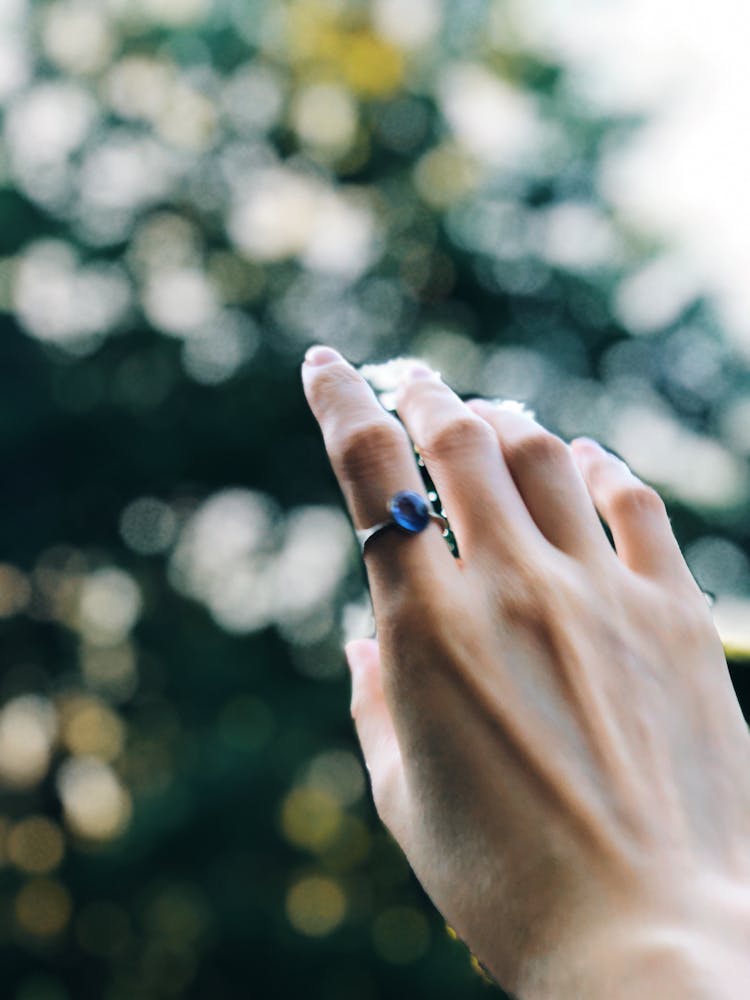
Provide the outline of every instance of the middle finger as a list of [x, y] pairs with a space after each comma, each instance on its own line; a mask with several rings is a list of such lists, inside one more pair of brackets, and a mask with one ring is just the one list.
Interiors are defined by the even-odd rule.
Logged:
[[420, 453], [440, 495], [457, 541], [462, 561], [471, 560], [473, 554], [488, 550], [509, 559], [520, 545], [534, 545], [543, 540], [526, 507], [505, 464], [496, 434], [487, 423], [471, 411], [437, 374], [423, 365], [414, 365], [397, 391], [397, 411]]

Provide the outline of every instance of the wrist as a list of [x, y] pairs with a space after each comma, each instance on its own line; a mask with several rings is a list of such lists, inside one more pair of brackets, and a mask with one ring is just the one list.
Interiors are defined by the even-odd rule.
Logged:
[[750, 994], [750, 888], [726, 882], [714, 882], [709, 893], [691, 892], [687, 904], [670, 914], [664, 910], [623, 908], [614, 916], [587, 923], [587, 930], [579, 928], [574, 937], [561, 934], [559, 946], [529, 962], [515, 988], [520, 1000], [596, 1000], [641, 1000], [645, 997], [657, 997], [661, 1000], [745, 1000]]
[[646, 928], [624, 940], [600, 938], [595, 949], [586, 949], [578, 961], [566, 963], [555, 982], [543, 988], [530, 988], [520, 994], [521, 1000], [537, 1000], [553, 995], [560, 1000], [599, 1000], [602, 996], [612, 1000], [641, 1000], [646, 997], [657, 997], [661, 1000], [746, 1000], [750, 986], [750, 957], [730, 945], [682, 928]]

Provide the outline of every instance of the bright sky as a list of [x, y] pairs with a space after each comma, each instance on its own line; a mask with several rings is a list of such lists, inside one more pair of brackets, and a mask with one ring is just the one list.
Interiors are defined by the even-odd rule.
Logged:
[[601, 188], [630, 221], [665, 237], [676, 252], [675, 282], [684, 283], [686, 274], [715, 297], [724, 326], [750, 358], [750, 142], [750, 117], [747, 104], [750, 87], [750, 62], [747, 56], [750, 21], [746, 0], [608, 0], [513, 0], [532, 44], [561, 56], [574, 73], [580, 91], [604, 111], [652, 111], [652, 118], [624, 154], [619, 153], [603, 166]]

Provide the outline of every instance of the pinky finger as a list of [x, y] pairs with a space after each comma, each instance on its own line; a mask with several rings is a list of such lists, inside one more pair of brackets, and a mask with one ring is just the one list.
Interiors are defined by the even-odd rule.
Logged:
[[618, 555], [622, 562], [636, 573], [653, 578], [674, 578], [676, 574], [692, 578], [674, 536], [664, 503], [658, 493], [635, 476], [624, 462], [589, 438], [579, 438], [571, 442], [571, 449], [597, 511], [610, 528]]
[[406, 809], [406, 785], [401, 755], [392, 719], [382, 690], [379, 646], [375, 639], [364, 639], [351, 642], [346, 647], [346, 657], [352, 676], [352, 697], [351, 712], [371, 782], [374, 801], [379, 816], [395, 835], [404, 826]]

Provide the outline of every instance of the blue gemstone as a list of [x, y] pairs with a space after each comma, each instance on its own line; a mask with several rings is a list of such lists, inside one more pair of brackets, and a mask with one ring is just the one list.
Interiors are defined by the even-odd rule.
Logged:
[[404, 530], [411, 533], [419, 533], [426, 528], [430, 520], [428, 505], [420, 495], [411, 491], [403, 491], [394, 495], [389, 502], [389, 509], [395, 523]]

